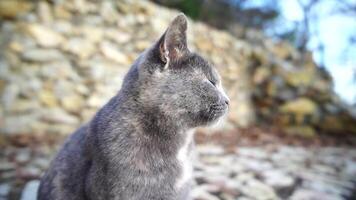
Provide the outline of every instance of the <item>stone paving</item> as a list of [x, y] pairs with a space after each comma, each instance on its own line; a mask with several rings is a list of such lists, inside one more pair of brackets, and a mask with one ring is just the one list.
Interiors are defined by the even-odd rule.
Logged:
[[[191, 196], [196, 200], [272, 200], [277, 199], [304, 200], [334, 200], [353, 199], [356, 186], [356, 148], [326, 147], [310, 148], [279, 145], [244, 147], [237, 147], [232, 151], [213, 144], [203, 144], [197, 146], [197, 155], [194, 174], [195, 180], [195, 186]], [[7, 148], [0, 153], [0, 200], [30, 200], [35, 199], [36, 192], [40, 176], [48, 166], [55, 149], [47, 146], [39, 146], [30, 148]]]
[[352, 199], [352, 193], [355, 189], [356, 167], [356, 149], [351, 149], [331, 147], [315, 148], [315, 149], [282, 145], [270, 147], [266, 146], [262, 147], [242, 147], [236, 148], [234, 153], [225, 153], [224, 149], [220, 147], [211, 145], [203, 145], [198, 147], [199, 159], [196, 165], [195, 178], [198, 185], [194, 190], [193, 195], [196, 199], [217, 200], [221, 199], [226, 200], [238, 199], [241, 200], [254, 199], [259, 200], [280, 199], [303, 200], [316, 200], [320, 199], [327, 200]]

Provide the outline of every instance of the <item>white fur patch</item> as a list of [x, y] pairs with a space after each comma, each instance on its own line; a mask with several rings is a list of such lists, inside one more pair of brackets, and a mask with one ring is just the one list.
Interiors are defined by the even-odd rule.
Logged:
[[225, 127], [226, 124], [225, 124], [227, 116], [228, 115], [225, 115], [221, 117], [214, 123], [209, 125], [207, 130], [205, 132], [206, 134], [213, 133], [216, 131], [221, 130]]
[[187, 137], [186, 137], [183, 145], [179, 150], [177, 154], [177, 159], [180, 165], [181, 169], [181, 173], [177, 180], [175, 185], [176, 189], [180, 189], [188, 180], [192, 178], [193, 169], [192, 162], [192, 158], [190, 152], [188, 152], [189, 148], [189, 146], [193, 140], [194, 130], [191, 130], [186, 133], [187, 135]]
[[230, 101], [230, 100], [223, 88], [221, 83], [220, 81], [217, 85], [217, 88], [226, 99]]

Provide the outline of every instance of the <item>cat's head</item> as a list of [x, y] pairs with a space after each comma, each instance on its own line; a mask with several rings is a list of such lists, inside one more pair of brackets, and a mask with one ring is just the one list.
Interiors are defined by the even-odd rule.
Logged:
[[146, 51], [138, 61], [138, 79], [140, 90], [139, 101], [148, 109], [154, 110], [172, 120], [175, 120], [182, 125], [193, 127], [211, 124], [227, 113], [229, 103], [229, 99], [222, 88], [220, 77], [213, 65], [197, 54], [190, 52], [187, 46], [187, 38], [186, 34], [187, 26], [187, 20], [184, 14], [179, 14], [171, 23], [165, 32], [156, 44], [151, 48]]

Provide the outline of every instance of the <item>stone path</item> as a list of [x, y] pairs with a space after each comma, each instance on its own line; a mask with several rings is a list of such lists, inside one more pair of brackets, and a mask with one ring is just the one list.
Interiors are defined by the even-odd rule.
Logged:
[[[334, 200], [353, 199], [356, 186], [356, 149], [339, 148], [333, 147], [314, 148], [294, 147], [282, 145], [251, 147], [240, 147], [228, 151], [219, 146], [210, 144], [197, 145], [198, 156], [195, 165], [194, 175], [196, 184], [192, 193], [195, 200], [270, 200], [277, 199], [304, 200]], [[56, 150], [52, 148], [40, 146], [35, 148], [8, 148], [0, 153], [0, 200], [34, 200], [39, 179], [44, 170], [48, 167], [51, 156]]]
[[351, 199], [356, 186], [356, 149], [336, 148], [331, 147], [327, 148], [308, 149], [301, 147], [281, 146], [249, 147], [237, 147], [233, 153], [226, 153], [223, 148], [217, 146], [207, 145], [197, 147], [201, 157], [196, 164], [195, 178], [198, 185], [194, 190], [193, 194], [195, 199], [214, 200], [231, 200], [235, 199], [242, 200], [254, 199], [259, 200], [285, 199], [296, 200], [334, 200]]

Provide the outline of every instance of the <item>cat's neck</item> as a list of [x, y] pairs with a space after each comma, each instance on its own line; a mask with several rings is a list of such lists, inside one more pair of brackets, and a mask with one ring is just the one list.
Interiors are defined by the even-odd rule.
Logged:
[[121, 125], [125, 124], [125, 126], [134, 127], [136, 132], [146, 136], [152, 138], [158, 137], [167, 140], [174, 140], [182, 136], [191, 129], [183, 122], [179, 120], [173, 119], [167, 116], [163, 113], [157, 108], [147, 107], [143, 106], [140, 102], [135, 99], [135, 95], [121, 94], [120, 93], [110, 101], [105, 107], [102, 114], [105, 118], [116, 119], [122, 122]]
[[121, 99], [121, 105], [118, 105], [122, 111], [122, 113], [125, 113], [125, 116], [119, 116], [128, 119], [124, 122], [127, 124], [130, 124], [131, 127], [135, 127], [135, 133], [137, 137], [140, 137], [140, 141], [152, 142], [159, 148], [163, 149], [168, 150], [175, 154], [177, 150], [179, 150], [186, 141], [187, 143], [187, 137], [191, 138], [192, 129], [187, 127], [184, 123], [178, 120], [173, 119], [164, 115], [161, 111], [156, 108], [148, 108], [144, 106], [140, 105], [140, 103], [134, 99], [134, 96], [127, 96]]

